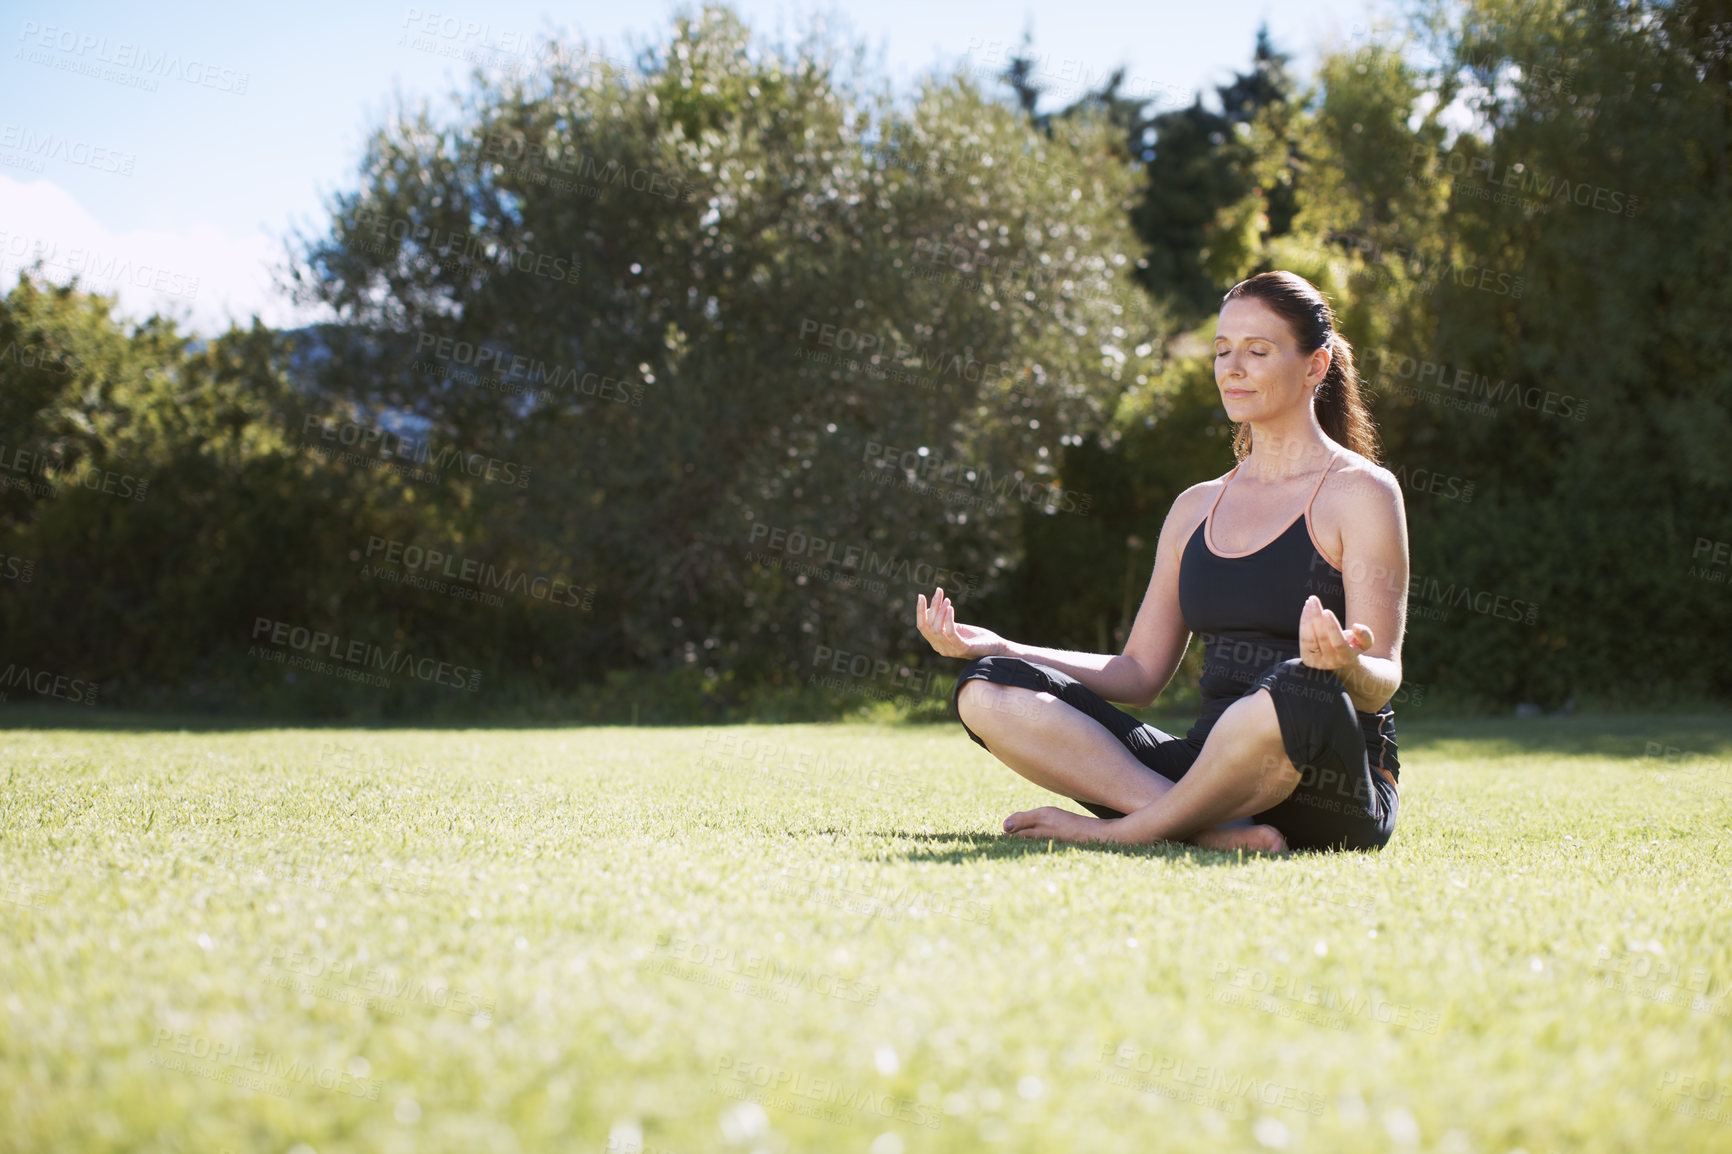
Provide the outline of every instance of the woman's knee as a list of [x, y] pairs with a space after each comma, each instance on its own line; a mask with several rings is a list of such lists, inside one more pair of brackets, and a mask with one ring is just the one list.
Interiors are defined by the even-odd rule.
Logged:
[[994, 679], [994, 663], [1005, 660], [991, 656], [984, 656], [968, 662], [958, 676], [954, 692], [958, 713], [962, 711], [963, 701], [972, 699], [974, 706], [978, 708], [982, 701], [990, 698], [992, 690], [1001, 686]]
[[[1265, 687], [1260, 687], [1229, 707], [1235, 731], [1246, 744], [1241, 748], [1245, 768], [1256, 781], [1267, 781], [1272, 778], [1286, 781], [1290, 774], [1295, 784], [1300, 772], [1287, 753], [1280, 718], [1272, 693]], [[1224, 713], [1222, 721], [1228, 720]]]
[[1245, 732], [1266, 740], [1280, 738], [1280, 722], [1274, 696], [1275, 688], [1270, 686], [1261, 686], [1233, 703], [1228, 710], [1235, 713], [1234, 721]]
[[970, 728], [978, 731], [984, 725], [990, 725], [1003, 719], [1030, 715], [1043, 691], [990, 681], [984, 678], [975, 678], [962, 684], [957, 699], [958, 713]]
[[991, 683], [984, 677], [970, 677], [966, 675], [974, 669], [972, 662], [969, 669], [965, 671], [964, 676], [959, 678], [954, 690], [955, 701], [958, 711], [962, 712], [967, 708], [978, 703], [979, 699], [990, 693]]
[[1000, 697], [1008, 688], [982, 677], [974, 677], [960, 683], [957, 693], [957, 710], [963, 721], [972, 729], [978, 729], [980, 720], [1002, 711], [998, 708]]

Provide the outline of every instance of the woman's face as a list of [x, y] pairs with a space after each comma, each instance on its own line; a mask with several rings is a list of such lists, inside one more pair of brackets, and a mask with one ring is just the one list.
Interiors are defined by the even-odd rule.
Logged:
[[1288, 323], [1259, 299], [1242, 297], [1230, 301], [1220, 312], [1214, 344], [1214, 373], [1229, 420], [1239, 423], [1267, 421], [1311, 401], [1310, 386], [1322, 380], [1330, 360], [1326, 349], [1303, 353]]

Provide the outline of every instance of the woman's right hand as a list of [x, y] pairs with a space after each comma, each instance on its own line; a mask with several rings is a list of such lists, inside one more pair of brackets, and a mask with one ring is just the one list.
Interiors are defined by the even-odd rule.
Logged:
[[991, 630], [959, 623], [955, 620], [954, 605], [939, 586], [930, 604], [923, 594], [917, 595], [917, 627], [936, 652], [943, 656], [970, 659], [1005, 654], [1005, 640]]

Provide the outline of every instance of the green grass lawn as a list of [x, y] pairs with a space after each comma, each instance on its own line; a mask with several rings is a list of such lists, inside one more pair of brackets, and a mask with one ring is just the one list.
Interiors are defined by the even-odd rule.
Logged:
[[0, 1149], [37, 1151], [578, 1151], [1224, 1151], [1725, 1151], [1732, 1148], [1731, 720], [1658, 716], [1404, 725], [1400, 827], [1382, 854], [1249, 859], [1194, 850], [1049, 847], [996, 834], [1005, 814], [1053, 800], [992, 760], [953, 725], [544, 730], [202, 730], [11, 728], [0, 748]]

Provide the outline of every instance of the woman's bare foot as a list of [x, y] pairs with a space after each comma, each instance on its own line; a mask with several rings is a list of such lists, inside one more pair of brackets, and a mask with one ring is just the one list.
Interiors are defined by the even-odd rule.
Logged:
[[1203, 831], [1190, 839], [1192, 843], [1204, 848], [1230, 851], [1237, 848], [1252, 852], [1283, 853], [1288, 851], [1287, 843], [1279, 830], [1270, 825], [1254, 825], [1249, 827], [1215, 828]]
[[1005, 833], [1014, 836], [1070, 842], [1111, 841], [1110, 830], [1115, 826], [1111, 820], [1081, 815], [1056, 807], [1048, 806], [1034, 810], [1015, 813], [1006, 818], [1003, 824]]

